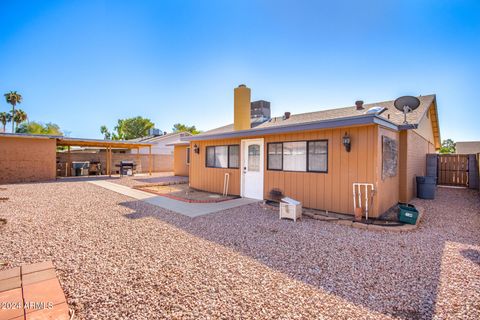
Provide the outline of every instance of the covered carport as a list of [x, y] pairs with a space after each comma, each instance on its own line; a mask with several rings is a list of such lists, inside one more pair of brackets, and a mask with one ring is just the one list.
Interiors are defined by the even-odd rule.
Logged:
[[[70, 168], [72, 161], [71, 147], [91, 147], [101, 149], [105, 149], [106, 174], [111, 176], [113, 167], [114, 167], [112, 149], [125, 149], [136, 150], [136, 155], [137, 163], [140, 163], [140, 148], [148, 148], [148, 172], [151, 176], [153, 163], [152, 156], [152, 144], [148, 143], [134, 142], [126, 140], [110, 140], [88, 139], [65, 137], [57, 137], [57, 147], [66, 147], [67, 160], [66, 163], [68, 169]], [[70, 175], [70, 170], [66, 170], [67, 176]]]
[[[58, 174], [57, 165], [58, 151], [59, 147], [66, 147], [66, 157], [65, 176], [71, 175], [72, 154], [70, 149], [74, 146], [83, 147], [91, 147], [105, 150], [105, 153], [100, 155], [106, 168], [105, 174], [111, 176], [114, 166], [114, 156], [111, 150], [118, 149], [136, 150], [136, 154], [129, 153], [120, 155], [132, 159], [144, 159], [150, 175], [152, 174], [153, 166], [152, 144], [125, 140], [118, 141], [114, 140], [89, 139], [75, 138], [52, 135], [8, 133], [0, 133], [0, 184], [34, 182], [54, 180]], [[141, 148], [148, 148], [149, 151], [147, 155], [139, 153]]]

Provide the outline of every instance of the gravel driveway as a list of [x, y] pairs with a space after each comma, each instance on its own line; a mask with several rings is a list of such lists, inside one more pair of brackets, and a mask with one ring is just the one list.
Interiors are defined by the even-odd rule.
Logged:
[[390, 233], [366, 231], [310, 219], [295, 223], [278, 219], [276, 213], [256, 204], [196, 218], [189, 218], [166, 211], [84, 182], [78, 181], [35, 184], [9, 185], [0, 195], [11, 197], [7, 202], [0, 202], [0, 216], [8, 219], [7, 225], [0, 227], [0, 260], [10, 262], [6, 268], [24, 263], [53, 259], [69, 303], [77, 312], [77, 319], [242, 318], [304, 319], [389, 318], [421, 319], [444, 318], [480, 319], [480, 199], [478, 191], [439, 188], [436, 201], [416, 201], [427, 209], [423, 222], [418, 230], [408, 233]]

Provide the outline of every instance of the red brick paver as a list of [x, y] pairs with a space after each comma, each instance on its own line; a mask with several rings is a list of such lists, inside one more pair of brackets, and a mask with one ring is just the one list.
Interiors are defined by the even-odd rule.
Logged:
[[25, 265], [0, 272], [0, 320], [60, 320], [69, 319], [69, 310], [64, 293], [56, 276], [53, 264], [49, 261], [29, 265]]

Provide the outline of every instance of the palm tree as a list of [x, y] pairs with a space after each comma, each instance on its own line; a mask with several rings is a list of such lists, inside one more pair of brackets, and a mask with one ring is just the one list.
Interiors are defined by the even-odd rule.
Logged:
[[0, 115], [0, 122], [3, 126], [3, 132], [7, 131], [6, 130], [6, 124], [11, 121], [11, 114], [6, 112], [1, 112]]
[[18, 125], [27, 120], [27, 115], [23, 110], [19, 109], [17, 109], [16, 111], [15, 109], [15, 114], [13, 118], [13, 122], [15, 122], [18, 130]]
[[[4, 95], [7, 103], [11, 104], [12, 106], [12, 110], [11, 115], [14, 116], [15, 116], [15, 107], [17, 103], [21, 103], [22, 102], [22, 98], [21, 94], [20, 94], [15, 91], [10, 91], [9, 93], [5, 93]], [[15, 121], [12, 121], [12, 133], [14, 133], [14, 131]]]

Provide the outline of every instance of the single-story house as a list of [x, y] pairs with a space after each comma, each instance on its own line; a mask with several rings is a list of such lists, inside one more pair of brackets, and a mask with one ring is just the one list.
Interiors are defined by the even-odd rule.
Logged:
[[459, 141], [457, 142], [456, 143], [456, 154], [480, 154], [480, 141]]
[[[181, 138], [192, 135], [188, 132], [176, 132], [168, 133], [164, 132], [161, 134], [157, 133], [156, 134], [154, 130], [149, 136], [144, 137], [130, 140], [130, 141], [137, 142], [148, 143], [152, 145], [152, 153], [155, 154], [169, 155], [173, 155], [174, 151], [174, 144], [180, 141]], [[140, 153], [148, 153], [148, 150], [142, 150], [141, 148]]]
[[190, 153], [190, 143], [186, 141], [181, 142], [177, 142], [171, 145], [174, 149], [174, 160], [173, 171], [175, 176], [189, 176]]
[[415, 195], [415, 176], [426, 174], [426, 154], [435, 152], [440, 146], [440, 135], [435, 95], [419, 96], [420, 106], [405, 117], [408, 123], [404, 123], [404, 114], [393, 107], [393, 101], [363, 104], [360, 100], [353, 106], [300, 114], [291, 114], [287, 112], [281, 117], [270, 117], [270, 104], [263, 101], [250, 102], [251, 90], [243, 84], [234, 89], [234, 123], [196, 135], [182, 138], [190, 143], [189, 176], [191, 187], [211, 192], [222, 193], [226, 173], [229, 174], [229, 193], [255, 199], [270, 199], [275, 192], [301, 201], [305, 207], [353, 215], [353, 183], [372, 183], [375, 191], [369, 194], [369, 215], [376, 218], [400, 201], [408, 203]]

